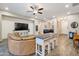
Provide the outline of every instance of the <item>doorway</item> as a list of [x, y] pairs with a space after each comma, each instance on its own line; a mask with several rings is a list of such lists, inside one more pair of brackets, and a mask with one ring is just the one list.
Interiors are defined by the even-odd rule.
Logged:
[[68, 22], [64, 20], [62, 20], [61, 23], [61, 33], [64, 34], [68, 34]]

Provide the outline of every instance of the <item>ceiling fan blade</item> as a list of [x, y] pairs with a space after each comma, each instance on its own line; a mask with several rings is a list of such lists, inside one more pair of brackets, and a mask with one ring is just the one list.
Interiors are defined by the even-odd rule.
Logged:
[[30, 8], [34, 9], [33, 6], [30, 6]]
[[42, 8], [38, 9], [39, 11], [44, 9]]
[[34, 12], [32, 11], [25, 11], [28, 12]]
[[42, 12], [38, 12], [40, 14], [44, 14]]

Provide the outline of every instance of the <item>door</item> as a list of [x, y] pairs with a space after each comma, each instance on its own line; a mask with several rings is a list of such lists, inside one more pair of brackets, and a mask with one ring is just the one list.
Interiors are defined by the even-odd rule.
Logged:
[[61, 26], [62, 30], [61, 29], [62, 33], [63, 34], [68, 34], [68, 22], [66, 21], [61, 21], [61, 24], [62, 28]]

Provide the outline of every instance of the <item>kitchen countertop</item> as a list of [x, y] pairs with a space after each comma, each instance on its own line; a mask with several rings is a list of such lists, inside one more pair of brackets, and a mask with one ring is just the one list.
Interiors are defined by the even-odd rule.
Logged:
[[39, 38], [45, 40], [52, 38], [58, 37], [57, 36], [57, 34], [55, 33], [48, 33], [41, 35], [37, 35], [36, 38]]

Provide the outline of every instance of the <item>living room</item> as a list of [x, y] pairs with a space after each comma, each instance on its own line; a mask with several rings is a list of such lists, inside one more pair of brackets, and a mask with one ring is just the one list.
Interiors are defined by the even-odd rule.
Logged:
[[[78, 13], [79, 8], [79, 4], [77, 3], [41, 3], [37, 4], [33, 3], [0, 3], [0, 37], [1, 44], [0, 48], [1, 47], [0, 51], [1, 49], [1, 53], [0, 55], [4, 56], [8, 55], [9, 56], [14, 56], [12, 55], [18, 56], [16, 55], [21, 56], [28, 56], [26, 55], [36, 56], [40, 55], [41, 56], [63, 56], [61, 55], [68, 56], [74, 56], [72, 55], [78, 56], [79, 54], [78, 49], [75, 49], [79, 47], [79, 45], [78, 40], [73, 40], [76, 39], [79, 37], [78, 33], [79, 35], [79, 25], [78, 27], [79, 21], [79, 11]], [[66, 48], [70, 48], [68, 49], [66, 51]], [[74, 32], [74, 36], [73, 34]]]

